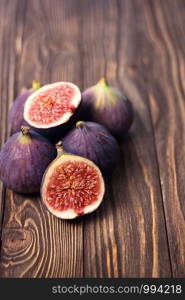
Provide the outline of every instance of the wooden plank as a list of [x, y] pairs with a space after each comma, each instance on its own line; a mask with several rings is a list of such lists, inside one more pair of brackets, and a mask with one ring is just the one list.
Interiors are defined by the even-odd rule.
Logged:
[[[162, 277], [171, 276], [171, 264], [174, 277], [183, 277], [185, 273], [184, 236], [184, 190], [183, 185], [184, 163], [184, 148], [183, 143], [184, 121], [184, 46], [182, 38], [184, 30], [184, 1], [143, 1], [141, 6], [139, 0], [111, 1], [104, 0], [94, 1], [43, 1], [30, 0], [26, 1], [1, 1], [0, 22], [0, 43], [1, 49], [0, 62], [1, 78], [0, 82], [1, 104], [1, 144], [9, 134], [7, 123], [7, 111], [14, 97], [24, 85], [29, 86], [33, 78], [40, 79], [43, 83], [59, 80], [72, 80], [82, 87], [93, 85], [101, 76], [106, 75], [111, 83], [119, 86], [132, 100], [137, 113], [130, 135], [121, 142], [122, 159], [110, 182], [107, 183], [107, 190], [104, 203], [96, 213], [83, 218], [84, 228], [82, 228], [82, 219], [72, 222], [61, 222], [45, 211], [38, 196], [25, 198], [10, 191], [5, 192], [6, 204], [2, 241], [0, 276], [5, 277], [87, 277]], [[25, 7], [27, 12], [24, 26]], [[1, 188], [1, 208], [3, 198]], [[168, 239], [165, 233], [167, 225]]]
[[[6, 202], [2, 242], [1, 263], [1, 276], [6, 277], [81, 277], [83, 274], [83, 240], [82, 223], [81, 219], [74, 222], [64, 222], [56, 218], [47, 212], [40, 202], [39, 196], [29, 196], [25, 197], [15, 194], [8, 190], [6, 196]], [[16, 82], [17, 94], [24, 85], [29, 86], [33, 79], [39, 79], [43, 83], [53, 82], [59, 80], [70, 80], [81, 86], [81, 61], [79, 48], [80, 46], [80, 33], [81, 29], [79, 17], [79, 10], [77, 1], [73, 1], [69, 0], [65, 1], [54, 0], [36, 1], [32, 0], [27, 2], [23, 44], [21, 56], [17, 65]], [[10, 22], [11, 18], [7, 20]]]
[[144, 19], [143, 10], [144, 0], [140, 6], [140, 1], [92, 1], [84, 0], [83, 5], [83, 25], [83, 34], [84, 72], [84, 86], [87, 87], [95, 83], [102, 75], [106, 76], [111, 83], [120, 87], [132, 99], [136, 113], [134, 125], [129, 136], [121, 142], [122, 159], [110, 182], [107, 182], [107, 193], [103, 204], [97, 212], [90, 216], [84, 218], [84, 275], [90, 277], [171, 277], [171, 271], [163, 208], [155, 149], [155, 144], [148, 101], [147, 81], [150, 70], [150, 64], [152, 49], [150, 41], [145, 38], [146, 23]]
[[185, 21], [184, 15], [185, 11], [185, 1], [153, 1], [151, 5], [146, 5], [147, 38], [150, 39], [153, 46], [153, 55], [154, 59], [148, 75], [149, 86], [148, 90], [153, 122], [159, 165], [160, 176], [166, 219], [173, 274], [174, 277], [185, 277], [185, 205], [184, 201], [185, 197], [184, 182], [185, 159], [184, 155], [185, 151], [185, 139], [184, 135], [185, 129], [185, 104], [184, 100], [185, 90], [184, 81], [185, 69], [185, 45], [183, 40]]
[[[0, 146], [2, 146], [7, 138], [9, 134], [9, 125], [7, 116], [9, 108], [13, 100], [14, 96], [15, 73], [16, 69], [16, 63], [19, 58], [22, 40], [23, 30], [23, 24], [22, 13], [24, 10], [24, 1], [19, 1], [15, 0], [14, 2], [10, 1], [1, 0], [0, 19], [0, 72], [1, 76], [0, 81]], [[1, 227], [3, 220], [5, 193], [2, 183], [0, 183], [0, 233], [1, 231]]]

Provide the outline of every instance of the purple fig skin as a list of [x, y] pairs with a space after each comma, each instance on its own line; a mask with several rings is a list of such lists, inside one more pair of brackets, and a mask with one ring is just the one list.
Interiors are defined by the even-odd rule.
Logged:
[[127, 133], [131, 126], [133, 121], [133, 110], [132, 105], [128, 98], [125, 96], [117, 89], [108, 85], [105, 80], [106, 79], [101, 79], [98, 84], [85, 90], [82, 94], [82, 119], [91, 121], [99, 123], [103, 125], [117, 138], [121, 138]]
[[39, 88], [40, 88], [40, 82], [39, 82], [35, 80], [35, 81], [32, 82], [32, 88], [28, 89], [27, 89], [20, 95], [16, 98], [11, 107], [9, 113], [9, 119], [11, 126], [11, 134], [13, 134], [19, 132], [21, 128], [21, 126], [26, 126], [31, 127], [24, 119], [23, 115], [24, 111], [24, 106], [27, 99], [33, 92]]
[[13, 134], [19, 132], [22, 125], [25, 125], [29, 127], [28, 123], [25, 121], [23, 117], [24, 107], [26, 100], [32, 93], [33, 92], [32, 89], [27, 89], [29, 90], [24, 91], [21, 95], [17, 97], [12, 105], [12, 106], [9, 113], [9, 119], [11, 126], [11, 133]]
[[76, 128], [72, 129], [62, 140], [62, 143], [65, 151], [69, 153], [76, 154], [89, 159], [93, 161], [97, 165], [99, 166], [101, 170], [104, 175], [110, 175], [112, 172], [120, 156], [120, 151], [119, 146], [117, 141], [105, 127], [101, 125], [94, 122], [88, 122], [80, 121], [76, 123]]
[[48, 140], [37, 133], [30, 131], [28, 127], [22, 126], [21, 128], [22, 132], [16, 133], [12, 136], [7, 141], [2, 148], [0, 154], [0, 179], [4, 184], [7, 188], [11, 189], [16, 192], [21, 193], [27, 194], [39, 192], [43, 174], [46, 169], [53, 159], [55, 159], [57, 152], [55, 148]]

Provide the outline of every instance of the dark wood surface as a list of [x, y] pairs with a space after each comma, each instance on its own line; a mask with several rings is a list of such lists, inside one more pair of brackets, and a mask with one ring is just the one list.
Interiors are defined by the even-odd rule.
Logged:
[[122, 89], [132, 101], [135, 111], [135, 120], [129, 135], [120, 142], [122, 155], [120, 163], [107, 185], [104, 202], [97, 212], [73, 221], [62, 221], [49, 214], [42, 205], [38, 196], [21, 196], [0, 186], [1, 257], [0, 270], [0, 277], [185, 277], [185, 108], [185, 44], [184, 40], [185, 16], [185, 0], [179, 0], [59, 0], [0, 0], [0, 141], [2, 145], [10, 134], [7, 113], [12, 102], [25, 86], [29, 87], [33, 79], [39, 79], [43, 84], [60, 80], [72, 81], [78, 85], [82, 90], [96, 83], [101, 76], [106, 76], [110, 83]]

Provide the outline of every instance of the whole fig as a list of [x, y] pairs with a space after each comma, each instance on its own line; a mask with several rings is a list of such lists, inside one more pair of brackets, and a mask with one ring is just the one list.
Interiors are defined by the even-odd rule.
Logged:
[[21, 132], [17, 133], [10, 137], [6, 143], [3, 146], [0, 153], [0, 179], [4, 184], [8, 188], [20, 193], [30, 193], [39, 192], [42, 178], [44, 172], [47, 167], [51, 161], [55, 158], [57, 153], [55, 148], [48, 140], [37, 133], [30, 131], [28, 127], [22, 125]]
[[80, 121], [76, 123], [76, 127], [69, 132], [62, 140], [65, 151], [82, 156], [91, 160], [100, 167], [104, 175], [109, 174], [112, 172], [120, 156], [120, 151], [118, 143], [109, 131], [103, 126], [97, 123], [93, 122], [88, 122]]
[[127, 133], [132, 124], [133, 118], [133, 111], [131, 103], [126, 96], [123, 95], [120, 90], [114, 87], [108, 85], [108, 84], [103, 77], [97, 84], [85, 90], [82, 94], [82, 117], [84, 120], [88, 120], [96, 122], [101, 124], [105, 126], [115, 137], [119, 138], [123, 136], [123, 134]]
[[11, 133], [13, 134], [20, 131], [22, 125], [24, 125], [28, 126], [28, 123], [25, 121], [23, 116], [25, 103], [28, 97], [35, 91], [40, 88], [40, 82], [35, 80], [32, 83], [32, 88], [30, 89], [26, 89], [22, 94], [17, 97], [13, 103], [9, 112], [9, 119], [11, 127]]

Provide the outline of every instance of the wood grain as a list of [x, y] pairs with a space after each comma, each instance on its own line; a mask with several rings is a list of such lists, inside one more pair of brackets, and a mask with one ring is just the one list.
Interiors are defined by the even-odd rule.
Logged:
[[[84, 52], [84, 56], [87, 61], [85, 71], [88, 75], [85, 79], [85, 86], [89, 86], [92, 82], [96, 82], [104, 74], [112, 84], [117, 85], [129, 95], [137, 112], [134, 125], [129, 136], [121, 142], [122, 159], [117, 170], [113, 176], [111, 182], [107, 182], [107, 193], [104, 203], [95, 215], [85, 218], [84, 227], [85, 251], [91, 255], [84, 255], [85, 276], [100, 277], [165, 277], [171, 274], [161, 195], [153, 135], [149, 109], [147, 103], [147, 94], [145, 82], [147, 77], [146, 72], [148, 67], [143, 64], [143, 52], [147, 52], [147, 45], [143, 39], [141, 43], [145, 23], [140, 24], [141, 14], [141, 8], [135, 4], [133, 11], [131, 1], [120, 1], [117, 6], [112, 7], [112, 1], [94, 1], [91, 7], [91, 1], [85, 1], [83, 10], [89, 12], [83, 16], [86, 27], [83, 38], [86, 49], [90, 49], [92, 44], [96, 45], [89, 51]], [[99, 31], [95, 33], [93, 28], [98, 19]], [[144, 51], [137, 51], [140, 46]], [[137, 64], [137, 72], [133, 70]], [[95, 43], [96, 39], [102, 43]], [[90, 67], [91, 72], [87, 73]]]
[[[24, 5], [23, 1], [19, 1], [15, 0], [12, 4], [12, 1], [7, 1], [1, 0], [0, 19], [0, 71], [1, 76], [0, 85], [0, 146], [2, 146], [9, 135], [10, 127], [9, 129], [8, 115], [8, 111], [13, 100], [14, 96], [15, 77], [16, 71], [16, 66], [19, 58], [20, 52], [20, 47], [22, 40], [23, 24], [24, 12]], [[5, 194], [5, 190], [0, 182], [0, 232], [3, 219], [4, 208]]]
[[2, 75], [0, 79], [0, 141], [2, 146], [9, 134], [7, 112], [13, 100], [24, 86], [30, 87], [32, 79], [39, 79], [43, 84], [60, 80], [68, 80], [77, 84], [82, 90], [96, 83], [101, 76], [106, 76], [109, 82], [118, 87], [132, 100], [135, 111], [135, 120], [129, 135], [120, 141], [121, 155], [120, 163], [111, 178], [106, 183], [107, 188], [104, 202], [97, 212], [71, 222], [64, 222], [57, 219], [44, 209], [38, 195], [24, 197], [4, 189], [1, 185], [0, 216], [2, 225], [0, 273], [0, 277], [181, 277], [185, 276], [185, 235], [184, 172], [185, 166], [184, 151], [184, 123], [185, 113], [184, 94], [185, 90], [184, 79], [184, 67], [185, 47], [183, 39], [185, 2], [181, 0], [176, 1], [144, 0], [39, 0], [0, 0], [1, 9], [0, 14], [0, 70]]
[[[180, 37], [184, 32], [183, 23], [185, 26], [185, 12], [184, 1], [165, 1], [167, 2], [154, 1], [152, 6], [146, 5], [147, 35], [152, 42], [154, 47], [154, 54], [158, 63], [152, 65], [149, 75], [149, 87], [148, 91], [153, 121], [160, 175], [162, 191], [167, 227], [172, 267], [174, 277], [185, 277], [185, 205], [184, 201], [185, 197], [184, 183], [185, 167], [185, 139], [184, 135], [185, 129], [185, 104], [184, 100], [185, 92], [184, 84], [185, 67], [185, 45]], [[172, 17], [176, 14], [176, 18]]]

